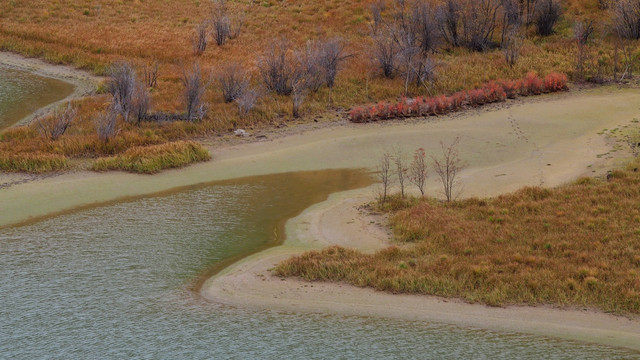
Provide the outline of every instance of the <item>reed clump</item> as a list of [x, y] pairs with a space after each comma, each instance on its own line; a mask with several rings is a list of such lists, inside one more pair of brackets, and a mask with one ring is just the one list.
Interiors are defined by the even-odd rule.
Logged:
[[0, 170], [7, 172], [45, 173], [48, 172], [66, 170], [69, 166], [68, 158], [62, 155], [41, 153], [37, 152], [35, 153], [19, 153], [15, 154], [5, 153], [0, 154]]
[[165, 169], [182, 167], [193, 163], [206, 161], [211, 158], [209, 152], [200, 144], [190, 141], [178, 141], [164, 144], [154, 145], [143, 147], [134, 147], [129, 149], [123, 153], [116, 156], [97, 159], [92, 166], [92, 170], [97, 171], [118, 170], [146, 174], [152, 174], [157, 173]]
[[517, 304], [588, 308], [621, 314], [640, 314], [640, 207], [640, 174], [637, 163], [629, 169], [614, 171], [607, 181], [586, 178], [569, 185], [553, 189], [528, 187], [511, 194], [489, 199], [470, 199], [445, 203], [430, 199], [421, 199], [415, 204], [399, 205], [390, 213], [390, 224], [399, 244], [373, 254], [364, 254], [357, 251], [338, 247], [304, 253], [278, 265], [274, 272], [281, 276], [295, 276], [311, 281], [338, 281], [395, 293], [407, 293], [459, 298], [469, 302], [498, 306]]

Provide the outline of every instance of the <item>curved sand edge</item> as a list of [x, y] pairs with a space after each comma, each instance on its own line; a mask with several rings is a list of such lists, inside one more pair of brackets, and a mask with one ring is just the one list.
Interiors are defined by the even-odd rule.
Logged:
[[68, 66], [51, 64], [39, 59], [33, 58], [27, 58], [13, 53], [0, 51], [0, 65], [13, 69], [27, 71], [34, 74], [63, 81], [74, 85], [74, 90], [70, 95], [63, 99], [39, 109], [35, 112], [17, 122], [14, 126], [27, 125], [38, 114], [49, 111], [59, 105], [70, 100], [94, 94], [98, 84], [104, 78], [92, 75], [84, 71], [72, 68]]
[[499, 331], [525, 333], [627, 348], [640, 351], [640, 318], [631, 319], [593, 311], [563, 310], [547, 307], [512, 306], [501, 308], [465, 303], [458, 300], [419, 295], [396, 295], [339, 283], [308, 282], [297, 279], [282, 279], [272, 275], [271, 270], [278, 262], [307, 250], [319, 249], [328, 245], [338, 245], [371, 251], [389, 246], [389, 235], [384, 228], [378, 225], [381, 219], [358, 210], [358, 206], [371, 199], [373, 188], [335, 194], [328, 200], [309, 209], [286, 224], [287, 236], [284, 244], [249, 257], [227, 268], [207, 281], [201, 289], [202, 296], [208, 300], [225, 304], [260, 309], [273, 309], [283, 311], [382, 317], [416, 321], [436, 322]]

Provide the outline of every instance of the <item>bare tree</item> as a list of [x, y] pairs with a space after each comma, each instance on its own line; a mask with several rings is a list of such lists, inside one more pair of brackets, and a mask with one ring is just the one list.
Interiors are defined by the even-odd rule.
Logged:
[[140, 125], [142, 120], [145, 120], [147, 117], [151, 102], [151, 98], [149, 92], [143, 83], [139, 82], [136, 82], [132, 96], [131, 107], [132, 113], [136, 120], [138, 125]]
[[202, 78], [201, 70], [199, 64], [195, 63], [191, 71], [187, 71], [183, 66], [183, 73], [182, 82], [185, 87], [183, 95], [186, 105], [186, 116], [187, 120], [193, 121], [197, 119], [201, 119], [206, 116], [207, 106], [203, 101], [203, 97], [205, 92], [205, 84]]
[[380, 32], [374, 36], [374, 46], [372, 50], [374, 58], [378, 63], [383, 74], [387, 78], [394, 78], [397, 68], [396, 62], [397, 62], [399, 55], [399, 48], [391, 33], [387, 31], [385, 32]]
[[293, 117], [298, 118], [300, 115], [300, 108], [305, 99], [308, 92], [308, 89], [304, 78], [300, 78], [293, 82], [292, 89], [292, 113]]
[[227, 6], [225, 0], [216, 0], [214, 3], [214, 7], [212, 12], [211, 21], [213, 28], [213, 37], [215, 41], [218, 46], [224, 45], [231, 34], [231, 25], [229, 17], [227, 11]]
[[437, 22], [442, 37], [453, 46], [459, 46], [460, 44], [458, 27], [460, 19], [461, 7], [458, 0], [445, 0], [437, 10]]
[[207, 46], [208, 22], [204, 21], [195, 28], [195, 32], [192, 39], [192, 47], [194, 55], [198, 56], [202, 55], [205, 51]]
[[425, 53], [434, 52], [438, 47], [440, 40], [438, 32], [438, 24], [437, 11], [432, 3], [422, 1], [418, 1], [413, 4], [411, 19], [411, 26], [412, 30], [416, 35], [416, 37], [420, 50]]
[[501, 42], [504, 49], [505, 41], [509, 41], [508, 36], [518, 33], [522, 22], [522, 14], [520, 10], [519, 0], [502, 0], [503, 16], [502, 27], [502, 31]]
[[452, 201], [456, 195], [456, 188], [459, 184], [458, 176], [464, 166], [462, 161], [459, 156], [458, 147], [460, 140], [457, 136], [452, 143], [448, 147], [442, 142], [440, 142], [442, 150], [442, 158], [432, 156], [432, 159], [434, 170], [440, 179], [443, 186], [443, 192], [448, 202]]
[[613, 26], [619, 36], [626, 39], [640, 39], [640, 1], [636, 0], [617, 0], [612, 8]]
[[562, 9], [559, 3], [555, 0], [541, 0], [538, 4], [535, 15], [534, 21], [536, 28], [537, 33], [542, 36], [549, 36], [554, 32], [554, 28], [560, 17], [562, 12]]
[[324, 78], [324, 82], [327, 86], [329, 90], [329, 103], [332, 104], [332, 90], [335, 85], [335, 80], [343, 62], [351, 56], [351, 55], [345, 53], [345, 45], [342, 40], [336, 38], [325, 41], [321, 41], [319, 46], [320, 54], [318, 61], [318, 65], [321, 69]]
[[578, 21], [574, 26], [574, 37], [576, 41], [578, 50], [577, 54], [576, 65], [576, 77], [583, 80], [585, 71], [584, 66], [587, 56], [587, 50], [586, 46], [589, 39], [594, 30], [593, 21], [583, 20], [585, 21]]
[[280, 95], [290, 95], [292, 91], [292, 79], [295, 70], [291, 60], [288, 56], [289, 44], [285, 37], [271, 44], [267, 51], [258, 61], [258, 67], [262, 78], [265, 85], [268, 90], [273, 91]]
[[514, 32], [511, 32], [506, 35], [503, 41], [503, 51], [505, 58], [505, 60], [510, 67], [513, 67], [517, 62], [519, 58], [520, 54], [520, 50], [522, 46], [522, 40], [518, 34]]
[[98, 137], [101, 141], [107, 142], [111, 139], [116, 136], [119, 131], [117, 124], [117, 114], [121, 111], [117, 107], [117, 105], [113, 105], [106, 111], [99, 114], [94, 123]]
[[386, 9], [386, 5], [384, 0], [378, 0], [378, 1], [370, 5], [370, 9], [373, 20], [373, 22], [371, 25], [372, 33], [376, 35], [378, 31], [382, 24], [382, 12]]
[[144, 84], [149, 88], [153, 88], [157, 87], [157, 82], [159, 71], [159, 63], [156, 59], [151, 65], [145, 65], [143, 69], [144, 79]]
[[238, 106], [239, 115], [243, 116], [247, 116], [249, 112], [253, 109], [256, 103], [260, 96], [260, 92], [258, 90], [247, 88], [238, 96], [235, 100]]
[[304, 49], [295, 51], [295, 56], [296, 62], [294, 71], [293, 80], [298, 82], [304, 79], [306, 89], [312, 92], [316, 92], [325, 84], [325, 80], [321, 63], [323, 55], [322, 50], [323, 43], [316, 41], [308, 41]]
[[382, 189], [379, 195], [379, 202], [382, 206], [387, 202], [388, 192], [392, 182], [392, 156], [389, 152], [384, 152], [381, 157], [378, 164], [377, 172], [377, 176], [381, 184]]
[[223, 67], [223, 70], [218, 73], [217, 77], [217, 81], [222, 91], [223, 98], [226, 103], [231, 103], [241, 96], [247, 89], [249, 85], [249, 79], [247, 73], [239, 65], [234, 64]]
[[393, 151], [393, 157], [394, 167], [396, 178], [400, 187], [401, 192], [401, 196], [404, 200], [405, 196], [405, 185], [407, 178], [406, 158], [404, 152], [400, 147], [396, 147]]
[[486, 51], [491, 45], [494, 32], [496, 30], [499, 11], [502, 5], [500, 0], [471, 0], [466, 2], [461, 12], [461, 19], [464, 41], [465, 46], [474, 51]]
[[415, 150], [412, 162], [409, 168], [409, 177], [410, 182], [418, 187], [419, 191], [423, 197], [425, 193], [424, 189], [427, 176], [427, 167], [426, 154], [424, 148], [420, 148]]
[[78, 109], [69, 102], [65, 107], [56, 109], [51, 117], [45, 117], [37, 116], [34, 121], [34, 123], [39, 133], [45, 138], [54, 141], [61, 137], [76, 119], [78, 111]]
[[132, 106], [132, 99], [136, 83], [136, 76], [135, 71], [129, 63], [125, 62], [119, 62], [113, 65], [112, 65], [109, 71], [110, 75], [108, 86], [109, 93], [112, 95], [112, 99], [115, 106], [119, 110], [125, 121], [128, 121], [129, 116]]

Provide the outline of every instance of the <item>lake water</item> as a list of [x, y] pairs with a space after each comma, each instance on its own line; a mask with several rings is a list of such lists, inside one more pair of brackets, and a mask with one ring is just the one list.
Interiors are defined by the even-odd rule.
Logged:
[[639, 355], [625, 350], [532, 336], [467, 329], [438, 324], [331, 315], [316, 315], [250, 310], [208, 303], [190, 289], [203, 273], [223, 261], [273, 244], [284, 219], [294, 216], [312, 204], [324, 200], [329, 193], [366, 186], [370, 181], [365, 173], [345, 170], [274, 175], [222, 182], [160, 197], [153, 197], [96, 208], [47, 219], [30, 225], [0, 230], [0, 359], [116, 359], [131, 358], [154, 359], [281, 359], [285, 358], [344, 359], [465, 359], [628, 359]]
[[70, 95], [74, 91], [74, 86], [68, 83], [54, 79], [35, 75], [28, 72], [11, 69], [4, 67], [0, 64], [0, 130], [4, 129], [13, 125], [25, 117], [45, 106], [63, 99]]

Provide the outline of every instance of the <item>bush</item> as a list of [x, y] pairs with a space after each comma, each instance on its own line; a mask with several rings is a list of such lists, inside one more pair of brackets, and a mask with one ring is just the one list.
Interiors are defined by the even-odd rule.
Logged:
[[614, 29], [620, 37], [628, 39], [640, 39], [640, 2], [636, 0], [618, 0], [613, 7], [612, 10], [613, 25]]
[[559, 3], [555, 0], [542, 0], [539, 4], [538, 8], [535, 15], [534, 21], [536, 28], [537, 33], [541, 36], [548, 36], [552, 34], [554, 30], [553, 30], [560, 17], [561, 13], [561, 7]]
[[129, 149], [122, 154], [114, 157], [98, 159], [92, 166], [92, 170], [97, 171], [120, 170], [138, 173], [151, 174], [159, 172], [164, 169], [182, 167], [192, 163], [206, 161], [210, 159], [211, 157], [207, 150], [200, 144], [190, 141], [180, 141], [176, 142], [144, 147], [134, 147]]
[[77, 107], [75, 107], [69, 102], [66, 107], [56, 110], [52, 116], [48, 117], [44, 117], [37, 116], [34, 123], [39, 133], [45, 138], [51, 140], [55, 140], [64, 134], [69, 127], [75, 120], [77, 116]]
[[287, 54], [289, 48], [289, 44], [286, 38], [283, 38], [271, 44], [266, 52], [258, 61], [258, 66], [260, 74], [267, 89], [281, 95], [290, 95], [292, 92], [292, 80], [294, 73], [294, 66]]

